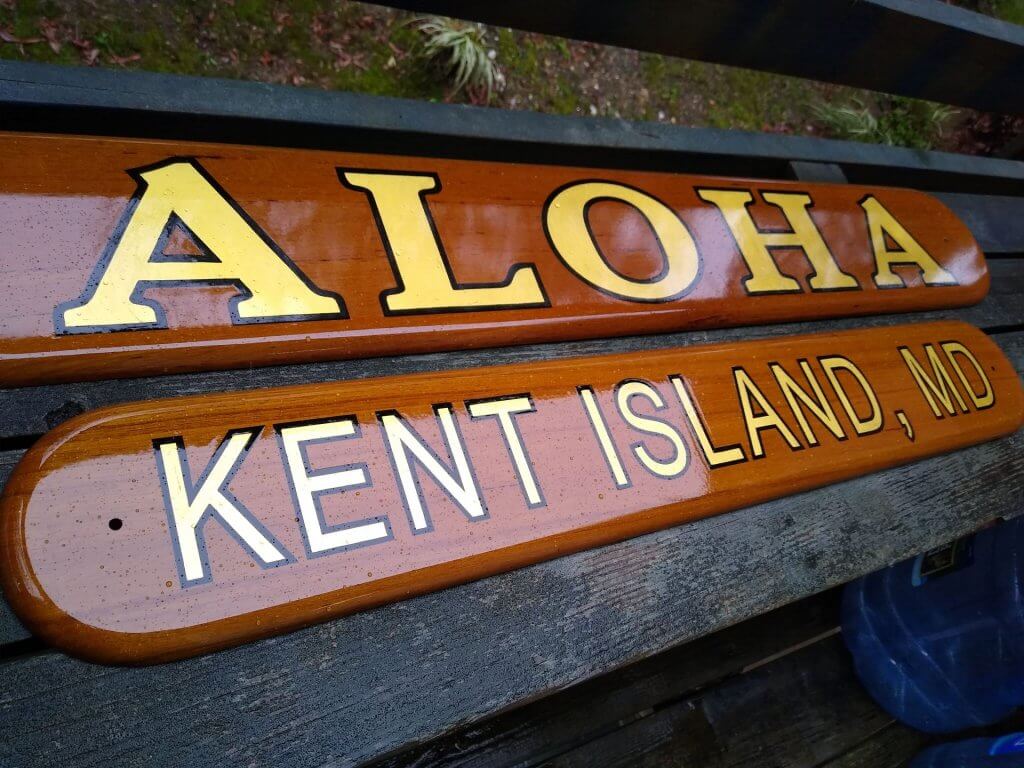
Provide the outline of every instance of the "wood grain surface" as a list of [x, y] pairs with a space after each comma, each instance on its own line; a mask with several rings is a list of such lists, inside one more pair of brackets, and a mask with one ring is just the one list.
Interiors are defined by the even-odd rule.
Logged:
[[977, 244], [965, 226], [937, 199], [921, 192], [879, 187], [733, 179], [662, 173], [174, 142], [11, 134], [0, 134], [5, 163], [0, 185], [0, 292], [0, 384], [11, 386], [339, 359], [964, 306], [978, 301], [988, 289], [989, 275]]
[[4, 593], [33, 633], [72, 653], [104, 662], [147, 663], [207, 652], [387, 602], [1013, 433], [1024, 418], [1020, 383], [1013, 367], [989, 338], [967, 324], [948, 322], [690, 348], [277, 389], [131, 404], [92, 412], [67, 422], [30, 449], [8, 482], [0, 512]]
[[[752, 672], [800, 647], [833, 635], [838, 625], [840, 590], [830, 590], [669, 650], [609, 674], [598, 676], [535, 702], [501, 714], [483, 723], [461, 728], [439, 739], [372, 763], [373, 768], [453, 768], [457, 766], [539, 766], [589, 745], [619, 735], [625, 743], [633, 739], [636, 721], [658, 716], [672, 706], [696, 704], [710, 691], [741, 676], [750, 681]], [[705, 761], [725, 749], [718, 739], [700, 739], [692, 731], [686, 736], [680, 733], [678, 741], [691, 741], [679, 757], [688, 764], [703, 765], [692, 753], [702, 748]], [[634, 739], [639, 752], [651, 745]], [[789, 707], [789, 701], [778, 700], [774, 706]]]

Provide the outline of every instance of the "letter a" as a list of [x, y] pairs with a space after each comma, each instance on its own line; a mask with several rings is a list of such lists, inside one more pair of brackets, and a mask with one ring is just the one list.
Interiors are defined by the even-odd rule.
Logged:
[[[876, 263], [875, 284], [881, 288], [900, 288], [906, 285], [903, 279], [893, 271], [892, 266], [917, 267], [924, 285], [957, 285], [958, 281], [953, 275], [941, 267], [935, 260], [887, 209], [871, 194], [859, 202], [866, 215], [869, 239]], [[891, 249], [887, 244], [887, 237], [897, 246]]]
[[[152, 287], [209, 284], [235, 286], [241, 294], [230, 301], [231, 317], [236, 324], [347, 317], [341, 297], [317, 290], [283, 253], [193, 159], [174, 159], [129, 173], [138, 181], [138, 188], [81, 298], [56, 307], [55, 324], [58, 333], [82, 333], [116, 330], [167, 328], [163, 307], [143, 295]], [[200, 257], [167, 256], [160, 252], [173, 226], [180, 225], [208, 252]]]

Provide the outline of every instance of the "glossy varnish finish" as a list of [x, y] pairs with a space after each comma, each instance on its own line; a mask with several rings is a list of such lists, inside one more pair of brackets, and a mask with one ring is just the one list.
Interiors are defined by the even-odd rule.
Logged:
[[31, 449], [10, 479], [0, 510], [4, 594], [33, 632], [74, 654], [104, 662], [148, 663], [207, 652], [391, 601], [1012, 433], [1024, 418], [1020, 380], [989, 337], [966, 324], [950, 322], [367, 380], [138, 403], [96, 411], [67, 422]]
[[[977, 245], [963, 224], [932, 196], [910, 190], [727, 179], [656, 173], [154, 141], [0, 134], [4, 171], [0, 180], [0, 384], [9, 386], [581, 338], [958, 306], [978, 301], [988, 288], [988, 273]], [[897, 255], [916, 244], [936, 265], [930, 271]], [[813, 267], [807, 248], [835, 266], [831, 273]], [[800, 248], [785, 238], [804, 223]], [[732, 196], [736, 191], [750, 193], [748, 208]], [[742, 229], [748, 217], [746, 252], [741, 253]], [[877, 253], [893, 264], [880, 268]]]

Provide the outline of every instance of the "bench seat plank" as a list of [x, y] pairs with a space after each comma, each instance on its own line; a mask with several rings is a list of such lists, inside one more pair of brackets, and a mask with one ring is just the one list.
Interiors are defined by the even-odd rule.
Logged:
[[553, 695], [454, 732], [418, 748], [407, 750], [374, 763], [374, 768], [402, 768], [463, 765], [528, 766], [557, 758], [613, 733], [627, 731], [633, 723], [680, 702], [688, 702], [706, 690], [764, 664], [798, 646], [809, 644], [836, 630], [839, 614], [840, 590], [830, 590], [655, 655], [640, 662], [584, 682]]
[[673, 703], [656, 712], [540, 765], [550, 768], [621, 768], [640, 766], [679, 768], [697, 765], [709, 768], [768, 768], [785, 764], [788, 768], [814, 768], [891, 723], [891, 717], [881, 710], [859, 685], [839, 635], [833, 635], [804, 648], [793, 651], [750, 672], [727, 681], [699, 695]]

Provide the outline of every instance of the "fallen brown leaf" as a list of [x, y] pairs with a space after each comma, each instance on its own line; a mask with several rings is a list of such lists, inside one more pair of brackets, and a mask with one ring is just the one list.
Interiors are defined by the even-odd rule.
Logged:
[[112, 54], [108, 54], [108, 59], [113, 63], [120, 66], [123, 66], [127, 64], [141, 60], [141, 54], [136, 53], [125, 56], [119, 56]]
[[313, 36], [318, 40], [323, 40], [328, 28], [324, 23], [320, 15], [316, 15], [312, 20], [310, 30]]
[[342, 44], [333, 40], [327, 45], [335, 55], [335, 67], [343, 69], [349, 67], [353, 62], [353, 57], [345, 51]]
[[0, 41], [6, 43], [22, 45], [27, 44], [34, 44], [43, 42], [43, 38], [36, 37], [30, 38], [20, 38], [15, 36], [5, 29], [0, 28]]
[[40, 31], [54, 53], [59, 55], [62, 45], [59, 36], [59, 30], [56, 22], [48, 19], [42, 19], [39, 25]]
[[275, 23], [275, 33], [281, 33], [285, 27], [290, 27], [292, 23], [292, 19], [291, 14], [285, 11], [273, 11], [272, 16]]

